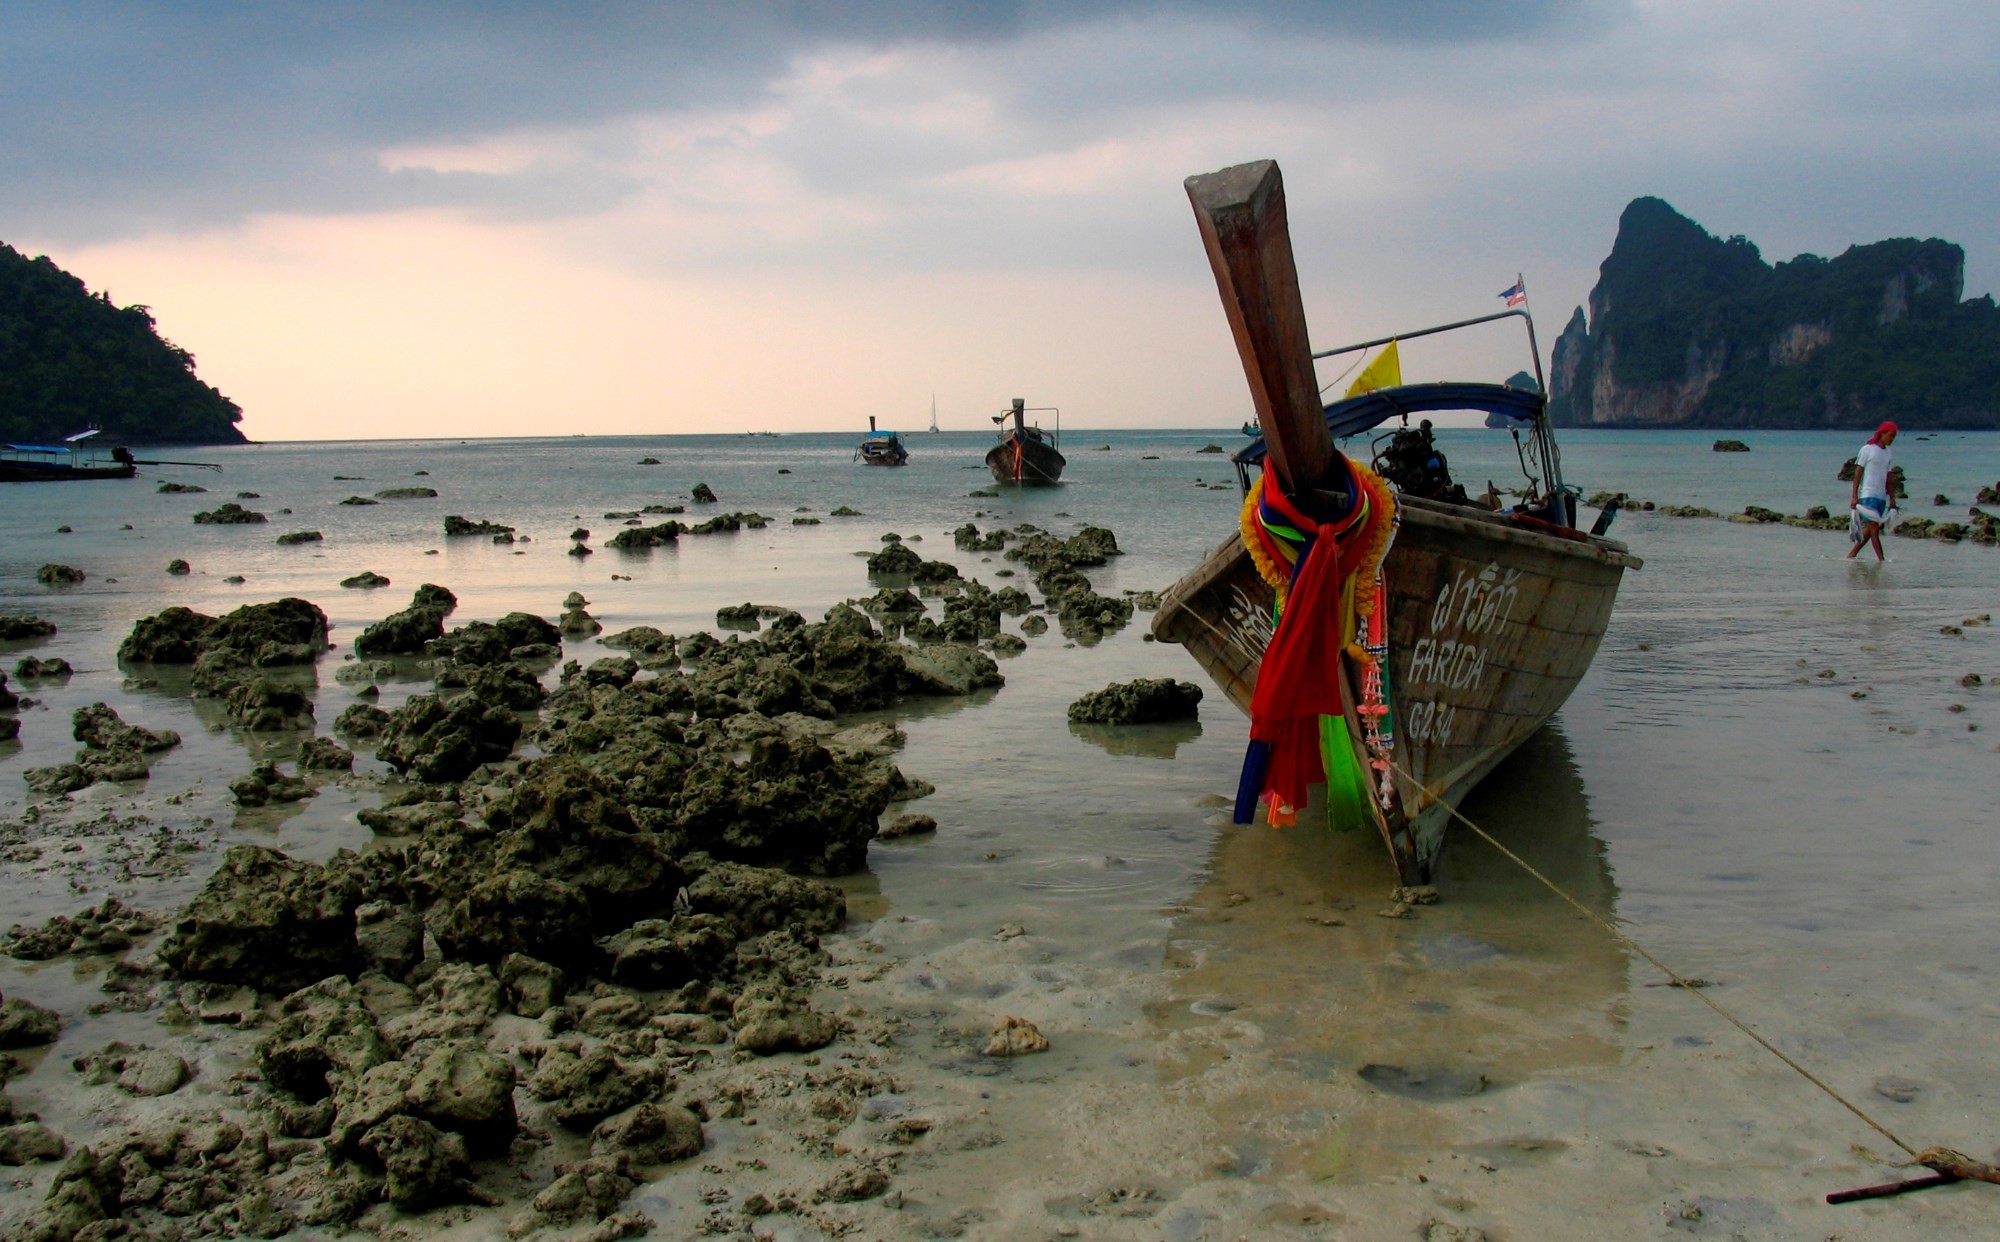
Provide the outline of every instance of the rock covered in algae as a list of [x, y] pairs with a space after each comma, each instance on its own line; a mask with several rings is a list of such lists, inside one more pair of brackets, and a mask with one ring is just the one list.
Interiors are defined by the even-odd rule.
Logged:
[[364, 628], [354, 643], [355, 654], [362, 656], [420, 653], [424, 651], [430, 642], [443, 636], [443, 619], [456, 607], [456, 597], [446, 589], [432, 584], [423, 584], [415, 592], [410, 606]]
[[23, 776], [31, 789], [50, 794], [74, 792], [101, 781], [133, 781], [146, 779], [150, 774], [149, 755], [179, 746], [180, 736], [172, 730], [152, 730], [124, 722], [112, 708], [101, 702], [78, 709], [72, 717], [74, 739], [85, 744], [72, 763], [28, 770]]
[[505, 536], [514, 534], [514, 527], [485, 520], [469, 520], [459, 515], [447, 515], [443, 522], [443, 533], [448, 537], [457, 537], [487, 535], [494, 536]]
[[285, 993], [356, 967], [355, 910], [362, 900], [359, 882], [346, 870], [294, 859], [266, 847], [240, 844], [231, 848], [199, 894], [180, 913], [160, 951], [161, 960], [179, 976], [221, 983], [244, 984], [266, 991]]
[[1068, 707], [1068, 720], [1079, 723], [1110, 724], [1140, 724], [1196, 719], [1203, 692], [1199, 686], [1165, 677], [1110, 684], [1101, 690], [1085, 694]]
[[470, 695], [446, 701], [435, 695], [415, 695], [390, 715], [377, 756], [400, 773], [424, 782], [459, 781], [471, 775], [481, 764], [506, 759], [521, 734], [521, 722], [510, 711]]
[[234, 502], [225, 502], [214, 511], [198, 512], [192, 516], [195, 524], [223, 525], [260, 524], [268, 521], [266, 514], [248, 510]]
[[309, 663], [327, 646], [328, 621], [323, 611], [303, 598], [287, 597], [274, 601], [243, 606], [217, 619], [177, 605], [139, 620], [118, 650], [119, 661], [137, 663], [192, 664], [206, 651], [229, 646], [243, 652], [248, 662], [260, 668]]
[[0, 1049], [14, 1049], [43, 1046], [54, 1042], [61, 1030], [62, 1022], [59, 1013], [18, 996], [0, 999]]
[[24, 641], [52, 637], [58, 630], [54, 624], [31, 615], [21, 614], [0, 614], [0, 641]]
[[93, 1142], [70, 1158], [58, 1172], [43, 1204], [26, 1220], [22, 1237], [29, 1242], [66, 1242], [79, 1237], [278, 1237], [296, 1225], [293, 1215], [277, 1203], [266, 1184], [273, 1165], [268, 1134], [260, 1129], [247, 1129], [212, 1109], [157, 1121]]
[[924, 564], [921, 554], [899, 542], [890, 544], [867, 558], [867, 572], [872, 575], [912, 575]]
[[40, 567], [36, 574], [37, 581], [45, 585], [55, 586], [76, 585], [85, 581], [86, 576], [82, 571], [70, 566], [56, 563], [47, 563]]

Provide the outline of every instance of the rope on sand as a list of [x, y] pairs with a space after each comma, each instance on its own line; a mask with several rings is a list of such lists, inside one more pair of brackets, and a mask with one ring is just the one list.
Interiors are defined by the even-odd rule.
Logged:
[[1829, 1202], [1844, 1202], [1861, 1197], [1876, 1197], [1969, 1178], [2000, 1184], [2000, 1169], [1940, 1146], [1918, 1150], [1715, 1001], [1702, 990], [1702, 980], [1681, 975], [1602, 916], [1594, 912], [1498, 840], [1399, 765], [1394, 769], [1431, 799], [1444, 805], [1452, 817], [1614, 938], [1667, 976], [1671, 985], [1689, 992], [1721, 1017], [1911, 1157], [1899, 1167], [1924, 1166], [1940, 1176], [1868, 1188], [1869, 1193], [1853, 1192], [1828, 1196]]

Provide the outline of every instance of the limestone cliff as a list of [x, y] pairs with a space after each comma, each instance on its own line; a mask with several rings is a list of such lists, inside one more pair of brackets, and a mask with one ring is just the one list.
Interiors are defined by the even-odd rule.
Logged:
[[1771, 267], [1741, 235], [1719, 240], [1657, 198], [1638, 198], [1622, 213], [1617, 238], [1585, 309], [1579, 306], [1555, 343], [1551, 363], [1551, 415], [1559, 426], [1860, 428], [1890, 417], [1915, 427], [2000, 428], [2000, 313], [1990, 296], [1964, 301], [1962, 248], [1943, 240], [1894, 239], [1851, 248], [1831, 261], [1809, 253]]

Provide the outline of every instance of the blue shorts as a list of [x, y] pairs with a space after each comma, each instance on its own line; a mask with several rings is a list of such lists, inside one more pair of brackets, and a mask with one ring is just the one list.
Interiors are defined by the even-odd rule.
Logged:
[[1864, 521], [1880, 524], [1885, 518], [1889, 505], [1886, 497], [1861, 497], [1857, 504]]

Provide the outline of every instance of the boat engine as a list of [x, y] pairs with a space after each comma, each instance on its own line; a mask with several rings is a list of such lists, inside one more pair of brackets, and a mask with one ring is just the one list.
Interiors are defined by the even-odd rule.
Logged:
[[1469, 503], [1465, 489], [1451, 479], [1445, 456], [1435, 445], [1431, 422], [1426, 418], [1417, 429], [1403, 428], [1392, 432], [1385, 447], [1378, 440], [1373, 464], [1376, 472], [1389, 480], [1404, 494], [1459, 504]]

